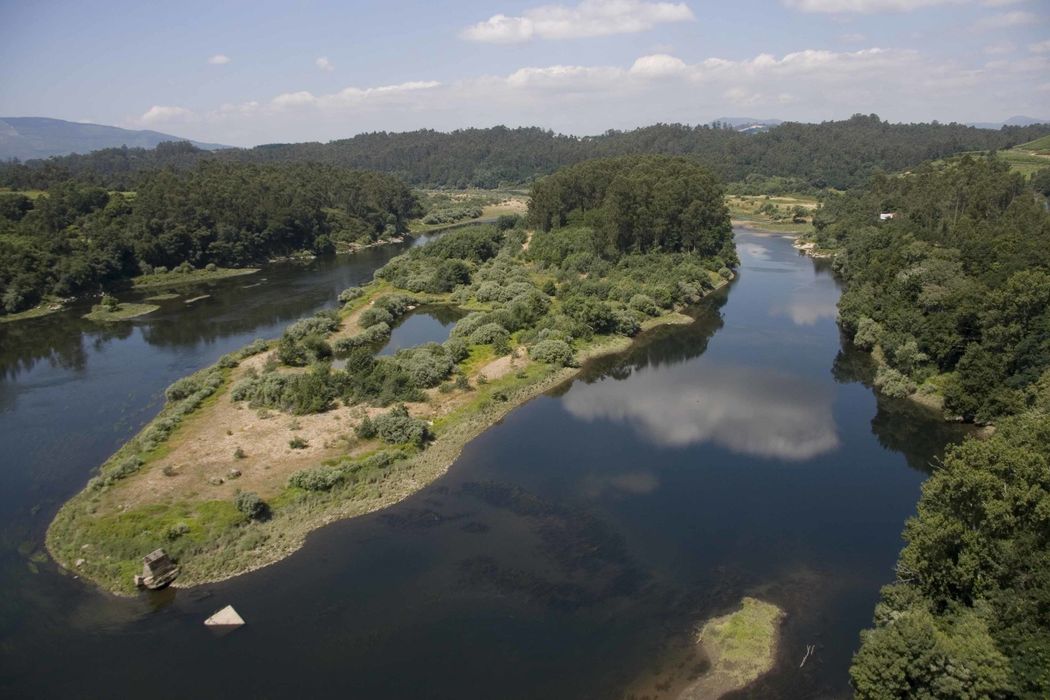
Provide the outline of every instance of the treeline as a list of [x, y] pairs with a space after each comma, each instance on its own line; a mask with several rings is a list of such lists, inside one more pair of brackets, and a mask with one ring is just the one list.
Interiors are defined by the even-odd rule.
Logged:
[[757, 135], [704, 125], [659, 124], [629, 131], [609, 131], [593, 138], [568, 136], [537, 128], [509, 128], [465, 129], [447, 133], [425, 130], [402, 133], [375, 132], [326, 143], [275, 144], [214, 152], [198, 150], [188, 144], [163, 144], [156, 149], [113, 149], [0, 167], [0, 185], [18, 189], [46, 187], [57, 179], [75, 176], [109, 188], [134, 189], [137, 173], [163, 167], [187, 168], [204, 159], [259, 163], [320, 163], [341, 167], [362, 168], [391, 173], [414, 185], [442, 187], [491, 187], [527, 183], [564, 166], [595, 158], [639, 154], [687, 155], [703, 164], [725, 181], [742, 181], [749, 177], [792, 177], [809, 187], [842, 189], [863, 184], [876, 170], [895, 171], [962, 152], [1008, 148], [1050, 134], [1050, 126], [1006, 127], [996, 132], [955, 124], [890, 124], [873, 115], [857, 115], [849, 119], [815, 124], [787, 123]]
[[1050, 278], [1050, 219], [1045, 198], [998, 159], [965, 157], [953, 163], [923, 166], [904, 176], [876, 176], [868, 187], [829, 200], [815, 219], [820, 245], [841, 251], [834, 263], [847, 284], [839, 306], [843, 330], [872, 352], [881, 366], [875, 381], [887, 393], [903, 396], [916, 391], [943, 392], [945, 410], [968, 419], [997, 422], [992, 439], [970, 440], [952, 449], [924, 486], [916, 517], [908, 521], [895, 584], [885, 588], [875, 614], [875, 628], [865, 632], [850, 673], [859, 698], [1042, 698], [1050, 694]]
[[167, 169], [143, 174], [134, 193], [124, 194], [74, 180], [61, 181], [36, 198], [0, 192], [0, 313], [12, 313], [31, 307], [47, 296], [65, 297], [96, 290], [140, 274], [213, 265], [238, 267], [301, 251], [320, 254], [334, 251], [339, 243], [366, 243], [405, 231], [408, 220], [421, 214], [419, 203], [407, 185], [388, 175], [314, 165], [264, 166], [206, 161], [180, 172]]

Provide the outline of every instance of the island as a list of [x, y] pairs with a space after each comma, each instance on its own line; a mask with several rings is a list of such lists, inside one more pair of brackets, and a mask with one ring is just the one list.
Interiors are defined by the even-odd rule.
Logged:
[[[61, 508], [47, 532], [47, 548], [62, 566], [114, 593], [131, 594], [145, 555], [161, 548], [179, 565], [179, 587], [228, 578], [277, 561], [299, 548], [308, 532], [336, 520], [375, 511], [407, 497], [446, 472], [464, 445], [516, 406], [572, 377], [588, 358], [625, 349], [639, 332], [660, 324], [692, 322], [682, 310], [730, 281], [737, 261], [722, 185], [706, 169], [681, 157], [635, 156], [586, 161], [538, 181], [532, 188], [527, 217], [453, 230], [388, 262], [368, 285], [343, 291], [339, 306], [296, 322], [276, 341], [259, 341], [168, 387], [162, 412], [106, 462], [83, 490]], [[421, 306], [447, 305], [465, 312], [446, 339], [378, 356], [393, 327]]]

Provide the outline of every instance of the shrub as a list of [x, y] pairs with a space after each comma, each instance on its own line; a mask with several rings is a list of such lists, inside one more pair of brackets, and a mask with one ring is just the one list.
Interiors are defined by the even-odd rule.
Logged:
[[339, 303], [344, 305], [362, 296], [364, 292], [360, 287], [355, 286], [343, 290], [338, 296]]
[[308, 441], [299, 436], [294, 436], [289, 442], [289, 447], [292, 449], [306, 449], [309, 445]]
[[859, 348], [870, 351], [881, 341], [884, 333], [882, 326], [869, 317], [860, 317], [853, 341]]
[[509, 339], [509, 333], [505, 328], [497, 323], [486, 323], [478, 328], [470, 334], [469, 340], [471, 344], [489, 344], [506, 343]]
[[215, 263], [209, 263], [205, 266], [205, 270], [208, 272], [216, 272], [218, 268], [217, 267]]
[[411, 379], [413, 385], [419, 388], [428, 388], [436, 386], [451, 373], [454, 363], [447, 350], [441, 345], [434, 343], [428, 343], [416, 348], [401, 350], [395, 356], [395, 361], [401, 370], [405, 372]]
[[873, 384], [885, 394], [891, 397], [898, 398], [905, 398], [913, 393], [917, 387], [908, 377], [897, 370], [882, 365], [877, 372]]
[[572, 364], [574, 355], [572, 349], [564, 340], [550, 339], [540, 341], [529, 349], [529, 356], [533, 359], [544, 363], [564, 366], [568, 366]]
[[374, 423], [368, 415], [365, 415], [362, 420], [355, 429], [355, 433], [359, 438], [367, 440], [376, 437], [377, 432]]
[[629, 308], [633, 310], [649, 316], [656, 316], [660, 314], [660, 309], [653, 298], [644, 294], [634, 294], [630, 299], [628, 303]]
[[394, 408], [386, 414], [380, 415], [373, 421], [378, 435], [384, 441], [393, 444], [412, 444], [421, 447], [429, 437], [429, 431], [425, 422], [410, 416], [406, 408], [402, 405]]
[[262, 519], [267, 513], [269, 509], [266, 503], [255, 492], [241, 492], [235, 497], [234, 502], [236, 508], [240, 512], [249, 520], [255, 520]]
[[290, 486], [310, 491], [328, 491], [343, 481], [344, 475], [341, 469], [332, 467], [317, 467], [296, 472], [289, 479]]
[[365, 328], [373, 326], [382, 323], [388, 325], [394, 323], [395, 317], [387, 309], [377, 306], [373, 306], [363, 311], [358, 320], [359, 325]]

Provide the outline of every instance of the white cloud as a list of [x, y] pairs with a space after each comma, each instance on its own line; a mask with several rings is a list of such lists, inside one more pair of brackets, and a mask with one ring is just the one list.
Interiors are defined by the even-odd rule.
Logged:
[[687, 70], [687, 65], [679, 58], [665, 54], [655, 54], [638, 58], [629, 70], [632, 75], [650, 77], [670, 76], [679, 75]]
[[138, 118], [142, 124], [168, 123], [183, 122], [187, 121], [193, 118], [194, 114], [191, 110], [177, 106], [172, 106], [154, 105]]
[[856, 44], [859, 43], [864, 42], [866, 38], [864, 34], [858, 33], [848, 33], [840, 35], [839, 40], [844, 43]]
[[217, 54], [212, 56], [208, 59], [208, 63], [214, 65], [224, 65], [230, 63], [231, 59], [227, 55], [223, 54]]
[[566, 39], [641, 32], [660, 24], [690, 21], [696, 19], [686, 3], [658, 2], [646, 2], [642, 0], [582, 0], [577, 6], [547, 5], [527, 10], [520, 16], [494, 15], [488, 19], [466, 28], [461, 34], [462, 38], [473, 41], [493, 43], [515, 43], [528, 41], [534, 38], [549, 39]]
[[980, 30], [989, 30], [1010, 28], [1018, 26], [1023, 26], [1032, 24], [1038, 21], [1038, 17], [1032, 13], [1024, 11], [1012, 11], [982, 18], [975, 23], [974, 28]]
[[201, 140], [245, 145], [281, 141], [337, 139], [372, 130], [451, 129], [498, 124], [536, 126], [582, 135], [661, 122], [702, 123], [736, 110], [783, 119], [809, 121], [844, 118], [856, 112], [877, 113], [890, 120], [989, 121], [1002, 115], [1045, 112], [1046, 91], [1032, 86], [1047, 82], [1037, 75], [1050, 73], [1045, 52], [1024, 53], [1029, 59], [1012, 59], [1005, 65], [980, 65], [980, 50], [965, 62], [930, 57], [917, 50], [874, 48], [845, 51], [806, 49], [781, 55], [762, 54], [742, 59], [711, 57], [691, 62], [667, 52], [654, 52], [622, 65], [530, 65], [500, 74], [475, 75], [451, 82], [416, 80], [381, 86], [353, 86], [329, 93], [297, 90], [192, 112], [181, 107], [155, 106], [133, 123], [155, 126], [170, 123], [174, 132]]
[[883, 12], [908, 12], [928, 7], [962, 2], [965, 0], [783, 0], [784, 4], [793, 9], [813, 13], [854, 13], [869, 14]]
[[334, 70], [334, 64], [326, 57], [318, 57], [315, 61], [315, 65], [320, 69], [327, 72], [330, 72]]
[[1044, 41], [1032, 44], [1028, 47], [1031, 52], [1038, 53], [1050, 53], [1050, 40]]

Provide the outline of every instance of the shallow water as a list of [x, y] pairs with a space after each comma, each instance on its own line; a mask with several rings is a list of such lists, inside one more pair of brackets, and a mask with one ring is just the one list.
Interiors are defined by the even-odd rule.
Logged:
[[[801, 697], [848, 695], [847, 669], [859, 630], [869, 623], [879, 586], [891, 580], [904, 519], [913, 513], [925, 465], [958, 432], [910, 405], [879, 400], [857, 379], [870, 371], [862, 355], [842, 349], [834, 318], [838, 289], [825, 266], [798, 255], [786, 239], [741, 231], [736, 234], [743, 263], [738, 280], [694, 309], [695, 324], [648, 333], [625, 355], [592, 363], [574, 383], [522, 406], [466, 448], [448, 475], [393, 508], [317, 531], [298, 554], [261, 571], [220, 584], [119, 601], [30, 558], [58, 504], [81, 487], [92, 469], [159, 409], [164, 385], [256, 337], [274, 337], [287, 322], [331, 302], [341, 288], [361, 282], [396, 249], [378, 249], [353, 258], [267, 271], [216, 285], [211, 298], [188, 308], [167, 301], [161, 313], [106, 332], [63, 315], [0, 330], [0, 436], [5, 446], [0, 481], [0, 693], [6, 697], [123, 697], [148, 690], [151, 697], [251, 695], [262, 697], [611, 698], [668, 658], [668, 643], [683, 639], [704, 618], [730, 610], [743, 595], [759, 595], [787, 610], [778, 668], [742, 696]], [[200, 622], [230, 602], [249, 624], [224, 638], [212, 637]], [[802, 670], [797, 667], [808, 643], [817, 650]]]

